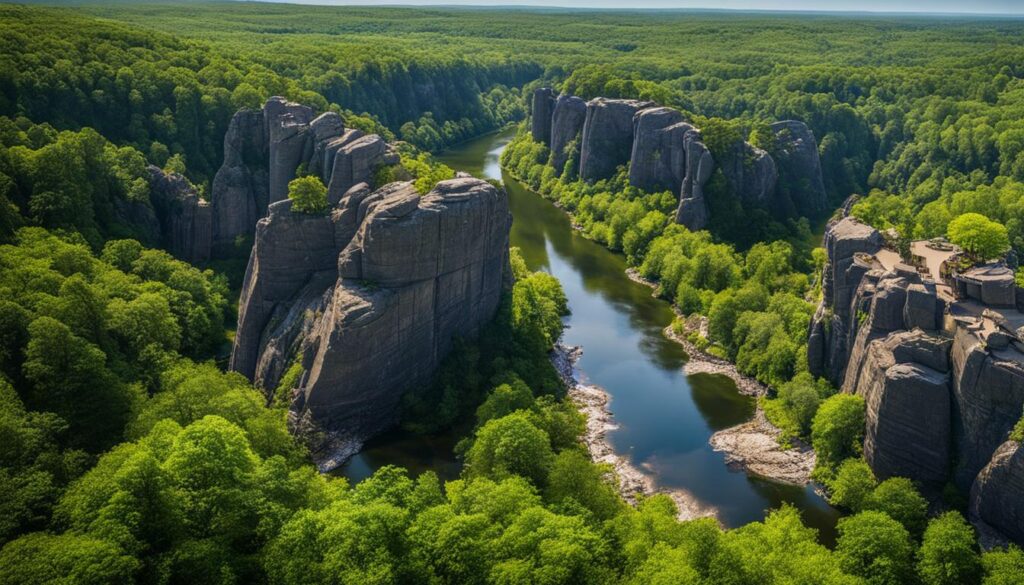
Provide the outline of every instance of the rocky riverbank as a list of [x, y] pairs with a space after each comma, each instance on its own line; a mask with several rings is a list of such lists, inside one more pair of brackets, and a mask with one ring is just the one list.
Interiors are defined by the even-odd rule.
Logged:
[[568, 394], [587, 419], [585, 434], [583, 438], [593, 461], [609, 465], [616, 477], [620, 493], [627, 502], [635, 505], [639, 496], [663, 493], [671, 497], [676, 504], [680, 521], [716, 516], [716, 510], [705, 505], [688, 492], [681, 490], [666, 490], [658, 488], [653, 478], [636, 467], [624, 457], [617, 454], [607, 438], [607, 433], [618, 428], [608, 407], [611, 397], [602, 388], [581, 382], [577, 377], [575, 363], [582, 354], [582, 348], [568, 346], [558, 343], [552, 353], [552, 361], [568, 389]]
[[[753, 418], [748, 422], [716, 432], [708, 441], [712, 448], [725, 453], [727, 465], [755, 476], [786, 484], [805, 485], [810, 482], [810, 475], [817, 459], [813, 450], [801, 441], [789, 448], [783, 448], [779, 441], [781, 430], [772, 425], [758, 404]], [[663, 330], [664, 335], [682, 346], [689, 357], [684, 369], [686, 375], [701, 374], [715, 374], [727, 376], [734, 382], [740, 393], [759, 398], [768, 394], [768, 387], [754, 379], [739, 372], [733, 363], [703, 351], [674, 330], [671, 325]], [[644, 278], [634, 269], [627, 269], [627, 276], [632, 280], [657, 290], [657, 283]], [[706, 335], [706, 320], [690, 323], [690, 331], [699, 330]]]

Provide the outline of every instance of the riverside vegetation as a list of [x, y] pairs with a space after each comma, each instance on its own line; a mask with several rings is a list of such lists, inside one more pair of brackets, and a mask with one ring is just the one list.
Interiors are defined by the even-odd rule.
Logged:
[[[219, 165], [221, 142], [233, 111], [279, 94], [342, 114], [346, 123], [430, 150], [525, 117], [528, 89], [547, 81], [577, 95], [648, 98], [702, 117], [709, 134], [742, 135], [756, 143], [762, 121], [791, 117], [806, 120], [820, 141], [825, 183], [834, 201], [875, 188], [854, 212], [909, 237], [940, 235], [958, 215], [973, 211], [1005, 225], [1013, 248], [1024, 247], [1019, 207], [1024, 177], [1021, 26], [1017, 21], [855, 20], [808, 17], [350, 9], [189, 3], [187, 16], [180, 5], [84, 5], [74, 10], [0, 6], [0, 237], [0, 435], [0, 582], [85, 583], [476, 583], [1017, 583], [1024, 569], [1024, 553], [1014, 547], [979, 554], [972, 528], [956, 510], [929, 518], [926, 502], [906, 479], [877, 480], [859, 457], [864, 401], [835, 391], [808, 375], [804, 347], [823, 255], [809, 248], [810, 223], [750, 208], [695, 234], [669, 222], [676, 195], [644, 193], [626, 185], [625, 174], [591, 185], [551, 176], [543, 147], [521, 132], [503, 160], [513, 173], [572, 212], [586, 235], [619, 251], [685, 313], [708, 316], [708, 337], [692, 340], [777, 389], [764, 408], [792, 436], [810, 437], [834, 502], [847, 510], [834, 551], [821, 546], [792, 507], [773, 511], [763, 521], [725, 532], [709, 519], [678, 523], [670, 498], [651, 496], [634, 508], [620, 501], [608, 470], [590, 462], [578, 440], [583, 425], [547, 358], [567, 307], [557, 281], [511, 258], [514, 281], [493, 323], [477, 339], [458, 342], [432, 384], [405, 402], [405, 425], [424, 432], [467, 419], [472, 430], [458, 448], [466, 463], [461, 479], [443, 484], [429, 471], [416, 478], [389, 466], [357, 485], [317, 473], [286, 428], [284, 400], [267, 400], [242, 377], [216, 367], [237, 292], [217, 267], [196, 268], [141, 243], [132, 205], [149, 205], [146, 162], [186, 174], [203, 192]], [[403, 154], [404, 172], [429, 184], [452, 173], [412, 149]]]

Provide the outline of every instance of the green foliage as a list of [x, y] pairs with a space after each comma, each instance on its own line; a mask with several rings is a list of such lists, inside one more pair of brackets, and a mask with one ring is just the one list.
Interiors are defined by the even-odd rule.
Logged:
[[428, 153], [424, 152], [414, 156], [403, 154], [400, 165], [414, 178], [414, 185], [417, 191], [422, 195], [427, 193], [440, 181], [451, 179], [456, 174], [449, 166], [436, 162]]
[[859, 458], [851, 458], [846, 460], [839, 466], [834, 479], [828, 483], [831, 494], [829, 500], [832, 504], [854, 512], [870, 509], [866, 504], [877, 484], [877, 480], [870, 468], [864, 460]]
[[1017, 546], [1011, 546], [1006, 549], [997, 549], [986, 552], [981, 556], [985, 574], [982, 585], [1013, 585], [1019, 582], [1021, 576], [1024, 572], [1024, 553]]
[[1007, 231], [1003, 225], [991, 220], [980, 214], [974, 213], [967, 213], [957, 217], [950, 222], [947, 229], [949, 240], [976, 258], [982, 261], [999, 257], [1009, 249], [1009, 241]]
[[466, 463], [471, 477], [494, 477], [502, 479], [511, 475], [520, 475], [530, 480], [536, 485], [544, 485], [547, 480], [547, 474], [553, 458], [548, 434], [536, 427], [525, 413], [514, 413], [487, 422], [478, 431], [474, 442], [466, 457]]
[[927, 521], [928, 503], [926, 499], [920, 495], [909, 479], [900, 477], [892, 477], [881, 482], [863, 502], [863, 508], [869, 510], [877, 510], [885, 513], [902, 524], [914, 537], [918, 537], [923, 533]]
[[839, 535], [836, 550], [840, 565], [845, 572], [863, 577], [870, 585], [901, 585], [911, 580], [914, 566], [914, 548], [908, 532], [904, 527], [884, 513], [875, 511], [865, 511], [850, 517], [840, 519], [838, 526]]
[[807, 275], [800, 272], [804, 265], [797, 252], [798, 248], [786, 240], [754, 244], [744, 255], [728, 244], [716, 243], [709, 232], [691, 232], [669, 220], [677, 203], [673, 193], [644, 193], [629, 185], [624, 168], [614, 178], [590, 184], [567, 178], [558, 179], [548, 164], [549, 152], [543, 144], [534, 142], [523, 126], [501, 156], [503, 168], [570, 212], [586, 236], [614, 249], [624, 251], [628, 265], [635, 266], [642, 277], [658, 282], [658, 294], [674, 303], [684, 314], [703, 313], [709, 317], [709, 339], [717, 345], [708, 349], [736, 362], [739, 369], [770, 385], [783, 384], [805, 368], [801, 357], [813, 308], [803, 297], [810, 283]]
[[861, 453], [865, 421], [865, 404], [863, 398], [849, 394], [837, 394], [822, 402], [813, 420], [811, 433], [812, 443], [817, 455], [817, 466], [826, 479], [844, 459], [857, 456]]
[[929, 522], [924, 534], [918, 557], [917, 569], [921, 582], [925, 585], [971, 585], [979, 582], [981, 577], [981, 564], [977, 551], [973, 529], [957, 511], [945, 513]]
[[291, 180], [288, 185], [288, 197], [292, 202], [292, 210], [299, 213], [312, 214], [322, 214], [326, 212], [329, 206], [327, 196], [327, 190], [318, 176], [308, 175]]

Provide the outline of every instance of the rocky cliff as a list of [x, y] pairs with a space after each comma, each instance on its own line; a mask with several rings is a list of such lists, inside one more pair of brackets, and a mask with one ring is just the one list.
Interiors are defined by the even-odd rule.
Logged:
[[351, 186], [361, 182], [371, 182], [375, 170], [380, 166], [398, 163], [397, 156], [378, 135], [366, 135], [357, 129], [346, 129], [340, 116], [332, 111], [315, 117], [311, 108], [274, 96], [259, 111], [241, 110], [231, 120], [224, 142], [224, 162], [213, 180], [211, 194], [213, 209], [213, 244], [215, 252], [232, 247], [238, 237], [253, 236], [257, 220], [267, 215], [268, 206], [287, 197], [287, 186], [300, 169], [320, 177], [336, 202]]
[[148, 167], [150, 190], [150, 199], [158, 222], [159, 236], [157, 240], [159, 245], [177, 257], [191, 263], [201, 263], [209, 260], [213, 233], [213, 211], [210, 203], [200, 198], [194, 186], [184, 177], [177, 173], [167, 173], [152, 165]]
[[681, 112], [645, 101], [599, 98], [586, 102], [574, 96], [561, 95], [554, 99], [550, 88], [539, 88], [533, 93], [531, 131], [534, 140], [548, 144], [551, 150], [550, 163], [560, 176], [567, 162], [577, 162], [579, 178], [593, 182], [613, 176], [619, 166], [628, 165], [630, 184], [648, 192], [668, 190], [680, 195], [676, 221], [694, 230], [706, 228], [709, 218], [705, 188], [716, 168], [720, 169], [726, 187], [746, 203], [786, 214], [818, 215], [826, 209], [827, 201], [816, 142], [812, 133], [803, 122], [788, 120], [772, 124], [772, 150], [778, 158], [742, 140], [725, 149], [717, 162], [704, 141], [699, 129], [686, 122]]
[[580, 98], [574, 96], [560, 95], [556, 101], [552, 115], [550, 148], [551, 152], [551, 164], [557, 176], [561, 176], [570, 157], [574, 157], [573, 163], [578, 167], [579, 155], [579, 141], [586, 117], [587, 107], [586, 102]]
[[[980, 288], [976, 298], [955, 296], [949, 285], [921, 275], [917, 269], [901, 263], [897, 254], [883, 250], [879, 232], [848, 216], [829, 224], [824, 238], [829, 261], [823, 272], [823, 298], [810, 327], [808, 362], [812, 373], [827, 377], [844, 392], [862, 395], [867, 406], [864, 451], [865, 458], [879, 478], [898, 476], [911, 478], [933, 497], [950, 481], [966, 494], [970, 491], [973, 520], [995, 528], [1018, 541], [1024, 533], [1024, 507], [1020, 506], [1024, 474], [1015, 442], [1006, 442], [1024, 407], [1024, 344], [1020, 327], [1024, 318], [1015, 308], [989, 306], [977, 300], [986, 297]], [[994, 291], [1003, 285], [1002, 281], [990, 283]]]
[[555, 96], [552, 88], [540, 88], [534, 92], [532, 101], [531, 118], [531, 131], [534, 141], [541, 142], [550, 145], [552, 124], [552, 117], [555, 104]]
[[288, 199], [271, 205], [269, 216], [259, 221], [240, 303], [238, 327], [230, 367], [252, 378], [257, 385], [271, 391], [294, 356], [299, 355], [305, 372], [293, 394], [289, 426], [308, 441], [321, 469], [332, 469], [356, 452], [367, 438], [396, 423], [399, 399], [406, 390], [427, 385], [455, 338], [475, 335], [496, 313], [507, 271], [508, 237], [511, 222], [506, 194], [485, 181], [465, 177], [441, 182], [422, 198], [410, 183], [392, 183], [374, 191], [362, 183], [347, 190], [327, 216], [292, 213]]
[[653, 103], [634, 100], [626, 100], [595, 98], [587, 103], [586, 115], [581, 138], [579, 175], [582, 180], [595, 181], [612, 177], [615, 173], [618, 166], [629, 163], [633, 145], [634, 133], [634, 116], [639, 112], [652, 106]]

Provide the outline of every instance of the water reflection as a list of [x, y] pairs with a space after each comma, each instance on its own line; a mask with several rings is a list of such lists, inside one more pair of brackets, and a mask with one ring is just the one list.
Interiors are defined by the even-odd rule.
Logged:
[[[578, 367], [589, 381], [607, 390], [612, 397], [610, 407], [620, 428], [608, 436], [615, 450], [630, 457], [635, 466], [652, 472], [659, 486], [685, 489], [706, 504], [718, 509], [724, 525], [735, 526], [762, 519], [766, 511], [788, 502], [800, 509], [807, 523], [822, 530], [822, 541], [831, 542], [837, 515], [813, 490], [760, 480], [728, 468], [721, 453], [713, 452], [707, 442], [713, 432], [746, 421], [754, 411], [754, 400], [738, 393], [733, 382], [724, 376], [703, 374], [687, 376], [681, 371], [687, 357], [682, 348], [661, 334], [675, 316], [667, 303], [652, 297], [650, 289], [626, 278], [624, 258], [577, 234], [562, 211], [500, 172], [497, 158], [514, 133], [507, 131], [470, 142], [441, 157], [447, 165], [481, 176], [505, 180], [514, 219], [511, 237], [530, 269], [550, 272], [562, 282], [572, 314], [566, 318], [565, 342], [585, 348]], [[402, 464], [415, 470], [433, 468], [443, 475], [458, 474], [458, 462], [450, 455], [455, 437], [411, 438], [397, 434], [374, 442], [343, 471], [353, 480], [384, 463]]]

